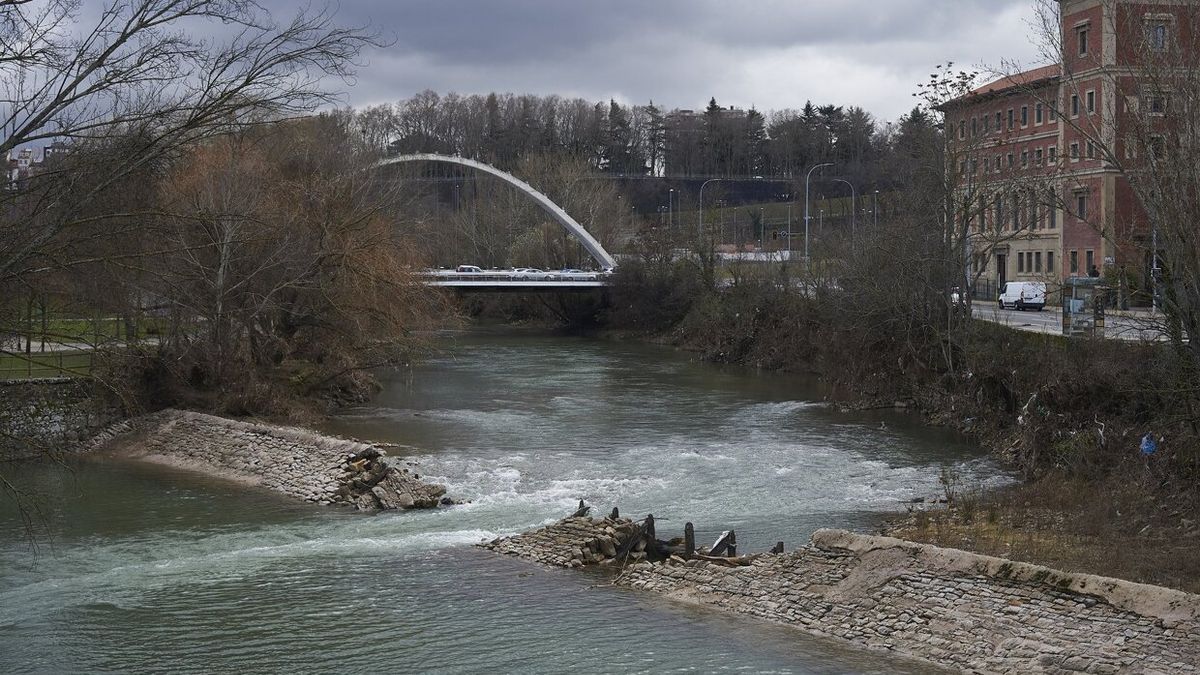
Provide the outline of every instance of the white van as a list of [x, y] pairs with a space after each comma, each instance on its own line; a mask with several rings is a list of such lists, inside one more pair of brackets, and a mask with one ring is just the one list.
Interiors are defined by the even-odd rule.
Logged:
[[1007, 282], [1000, 294], [998, 304], [1001, 309], [1015, 309], [1019, 310], [1034, 309], [1040, 311], [1044, 308], [1046, 300], [1046, 284], [1041, 282]]

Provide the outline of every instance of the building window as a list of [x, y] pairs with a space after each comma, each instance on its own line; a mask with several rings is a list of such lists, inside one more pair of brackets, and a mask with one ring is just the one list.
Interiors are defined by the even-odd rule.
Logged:
[[1004, 210], [1004, 202], [1003, 197], [998, 197], [995, 206], [995, 224], [997, 231], [1003, 231], [1005, 225]]
[[1096, 149], [1094, 141], [1089, 140], [1086, 144], [1086, 157], [1089, 159], [1096, 159]]
[[1019, 194], [1013, 192], [1012, 199], [1012, 205], [1011, 209], [1012, 215], [1012, 225], [1014, 231], [1020, 231], [1021, 227], [1020, 221], [1021, 213], [1021, 205], [1019, 199]]
[[1087, 194], [1084, 192], [1076, 192], [1076, 217], [1082, 221], [1087, 219]]
[[1024, 273], [1025, 269], [1025, 252], [1018, 252], [1017, 257], [1017, 273]]
[[1022, 168], [1028, 168], [1029, 160], [1029, 151], [1022, 151], [1021, 156], [1021, 164]]
[[1042, 252], [1034, 252], [1034, 271], [1039, 273], [1042, 272]]
[[1048, 229], [1056, 229], [1057, 223], [1057, 215], [1058, 211], [1057, 196], [1054, 190], [1052, 188], [1047, 195], [1049, 199], [1048, 204], [1049, 211], [1048, 214]]
[[1039, 125], [1043, 124], [1043, 103], [1037, 103], [1035, 107], [1035, 125]]
[[1078, 251], [1073, 249], [1070, 253], [1070, 272], [1074, 274], [1078, 273]]
[[965, 140], [966, 136], [966, 125], [965, 121], [960, 121], [959, 124], [958, 134], [959, 140]]
[[1013, 130], [1015, 127], [1015, 109], [1008, 109], [1007, 114], [1007, 126], [1008, 130]]
[[1080, 110], [1080, 99], [1078, 95], [1072, 95], [1071, 100], [1071, 113], [1072, 117], [1078, 117]]
[[1167, 51], [1169, 44], [1170, 29], [1168, 20], [1160, 19], [1153, 19], [1148, 21], [1146, 30], [1148, 46], [1155, 51]]
[[978, 120], [976, 117], [972, 117], [971, 122], [971, 137], [973, 138], [978, 135]]
[[982, 117], [983, 123], [983, 134], [985, 135], [989, 134], [991, 130], [990, 127], [990, 118], [987, 114]]
[[1164, 136], [1158, 135], [1152, 135], [1148, 140], [1147, 146], [1148, 154], [1152, 160], [1158, 160], [1164, 158], [1166, 145]]
[[1079, 143], [1070, 143], [1070, 159], [1073, 161], [1078, 161], [1080, 158], [1079, 147]]
[[999, 155], [997, 155], [995, 161], [995, 170], [998, 174], [1002, 168], [1002, 157]]
[[1161, 93], [1153, 93], [1146, 96], [1146, 101], [1145, 106], [1148, 112], [1153, 115], [1165, 115], [1168, 108], [1168, 97]]
[[1015, 155], [1012, 153], [1007, 153], [1007, 166], [1011, 169], [1015, 167]]
[[1003, 127], [1002, 122], [1002, 113], [998, 111], [995, 115], [996, 125], [996, 130], [998, 133], [1002, 131]]
[[1043, 151], [1040, 147], [1034, 150], [1035, 166], [1042, 166], [1043, 162]]
[[1089, 114], [1095, 112], [1095, 106], [1096, 96], [1095, 91], [1088, 91], [1086, 94], [1086, 107]]
[[983, 161], [983, 169], [984, 173], [988, 173], [990, 170], [990, 158], [985, 157]]
[[1021, 106], [1021, 127], [1027, 127], [1029, 123], [1029, 110], [1028, 106]]
[[1078, 52], [1079, 56], [1087, 56], [1089, 45], [1089, 30], [1088, 26], [1081, 26], [1077, 31]]
[[1055, 272], [1055, 253], [1051, 251], [1046, 253], [1046, 272], [1051, 273]]
[[1050, 146], [1048, 149], [1048, 160], [1049, 164], [1054, 165], [1057, 163], [1057, 146]]
[[1088, 249], [1085, 254], [1086, 266], [1086, 271], [1089, 275], [1095, 266], [1094, 251]]

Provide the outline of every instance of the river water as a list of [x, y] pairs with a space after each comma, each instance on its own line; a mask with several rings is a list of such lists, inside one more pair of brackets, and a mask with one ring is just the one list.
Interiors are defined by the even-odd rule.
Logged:
[[32, 545], [12, 503], [0, 504], [0, 672], [480, 672], [769, 672], [784, 673], [921, 672], [919, 665], [814, 639], [793, 630], [673, 603], [609, 586], [604, 575], [544, 569], [481, 551], [471, 544], [552, 521], [571, 512], [581, 497], [605, 513], [616, 504], [625, 515], [655, 514], [660, 536], [694, 522], [700, 540], [734, 528], [742, 551], [764, 550], [781, 540], [795, 548], [818, 527], [871, 528], [906, 499], [937, 494], [943, 467], [968, 484], [1003, 483], [1004, 474], [963, 440], [898, 413], [843, 413], [821, 401], [822, 391], [803, 378], [712, 366], [665, 348], [518, 332], [479, 330], [447, 335], [445, 352], [410, 371], [393, 373], [375, 402], [331, 420], [328, 431], [396, 444], [425, 477], [437, 480], [471, 504], [435, 511], [362, 516], [341, 510], [316, 508], [193, 474], [115, 460], [90, 460], [61, 466], [19, 465], [4, 471], [42, 496]]

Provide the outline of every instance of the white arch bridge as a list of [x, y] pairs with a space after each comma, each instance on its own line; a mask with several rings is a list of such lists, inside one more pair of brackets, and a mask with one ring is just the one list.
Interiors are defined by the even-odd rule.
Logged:
[[530, 197], [581, 243], [588, 252], [603, 269], [616, 267], [616, 261], [590, 233], [564, 210], [545, 195], [527, 183], [508, 173], [484, 163], [460, 157], [435, 154], [409, 154], [387, 158], [377, 163], [376, 169], [399, 163], [420, 162], [448, 163], [471, 168], [496, 177], [508, 183]]

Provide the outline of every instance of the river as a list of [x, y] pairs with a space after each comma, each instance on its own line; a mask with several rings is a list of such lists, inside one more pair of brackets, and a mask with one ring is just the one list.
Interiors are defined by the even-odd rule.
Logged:
[[445, 335], [445, 350], [416, 368], [388, 375], [378, 398], [329, 422], [327, 431], [396, 444], [424, 476], [447, 484], [452, 495], [471, 503], [447, 509], [368, 516], [312, 507], [194, 474], [113, 459], [6, 467], [6, 474], [42, 496], [33, 543], [11, 502], [0, 504], [0, 672], [463, 672], [760, 672], [793, 673], [922, 672], [918, 665], [805, 636], [798, 631], [672, 603], [608, 585], [601, 574], [544, 569], [481, 551], [470, 544], [552, 521], [571, 512], [581, 497], [604, 512], [618, 505], [624, 515], [655, 514], [660, 536], [693, 521], [701, 541], [735, 528], [743, 552], [801, 544], [819, 526], [870, 529], [909, 498], [939, 494], [943, 467], [971, 486], [1005, 482], [1002, 472], [962, 439], [897, 412], [845, 413], [823, 402], [821, 389], [805, 378], [713, 366], [661, 347], [505, 330], [480, 330]]

